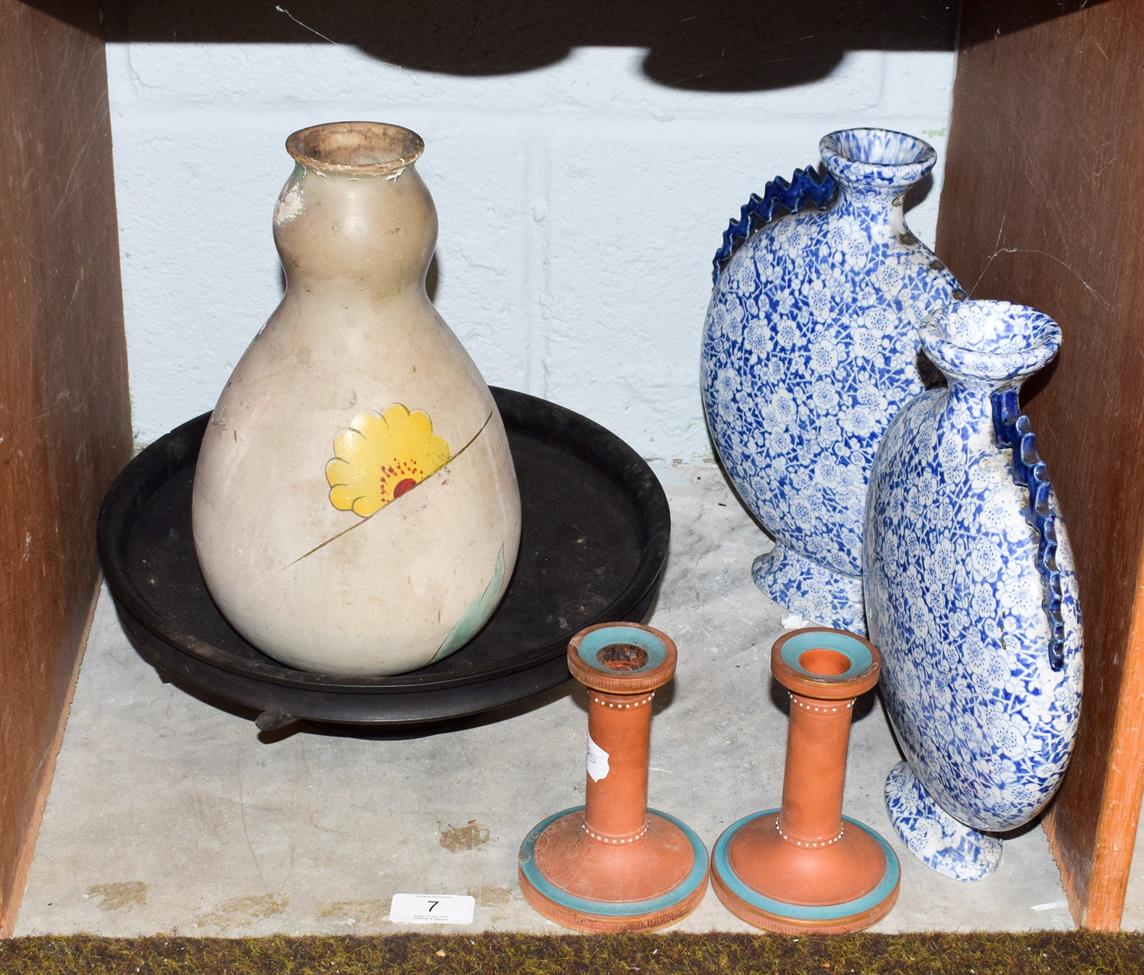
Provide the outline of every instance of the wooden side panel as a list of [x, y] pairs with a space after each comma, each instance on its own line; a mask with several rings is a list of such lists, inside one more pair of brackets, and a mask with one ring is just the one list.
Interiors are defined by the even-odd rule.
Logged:
[[112, 476], [129, 457], [131, 442], [104, 49], [98, 26], [98, 3], [75, 0], [65, 21], [14, 0], [0, 0], [0, 385], [0, 924], [6, 932], [14, 919], [97, 582], [94, 530], [99, 501]]
[[1008, 4], [965, 0], [953, 116], [936, 249], [974, 297], [1004, 298], [1040, 307], [1059, 321], [1065, 333], [1060, 361], [1028, 390], [1027, 407], [1069, 526], [1078, 561], [1086, 638], [1085, 683], [1081, 732], [1070, 772], [1045, 824], [1078, 922], [1097, 928], [1119, 927], [1144, 777], [1144, 549], [1144, 367], [1144, 3], [1122, 0], [1096, 4], [1034, 0]]

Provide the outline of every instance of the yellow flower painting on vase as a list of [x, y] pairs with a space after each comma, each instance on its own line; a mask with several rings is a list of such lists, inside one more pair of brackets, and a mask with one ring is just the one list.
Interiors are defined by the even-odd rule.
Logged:
[[382, 413], [372, 410], [363, 412], [354, 418], [349, 427], [339, 432], [334, 440], [334, 456], [325, 467], [326, 478], [330, 486], [329, 500], [336, 509], [350, 511], [366, 519], [450, 462], [451, 456], [448, 443], [433, 432], [431, 417], [424, 411], [411, 411], [402, 404], [393, 404]]

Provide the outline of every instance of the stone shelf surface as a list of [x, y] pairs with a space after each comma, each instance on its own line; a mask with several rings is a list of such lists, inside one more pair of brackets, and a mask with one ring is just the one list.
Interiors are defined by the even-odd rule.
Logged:
[[[404, 928], [388, 920], [391, 896], [397, 892], [471, 894], [477, 901], [473, 924], [444, 930], [558, 931], [527, 906], [515, 883], [517, 847], [534, 822], [556, 809], [583, 801], [585, 713], [571, 683], [521, 708], [506, 721], [470, 720], [447, 733], [396, 736], [318, 731], [261, 742], [251, 721], [204, 703], [161, 681], [128, 645], [106, 591], [100, 599], [17, 926], [20, 935], [87, 931], [118, 936], [164, 933], [207, 936], [393, 932]], [[749, 571], [752, 558], [768, 544], [713, 466], [660, 468], [674, 519], [671, 553], [662, 593], [649, 622], [672, 636], [680, 649], [675, 685], [658, 695], [652, 738], [649, 804], [683, 819], [711, 845], [724, 828], [744, 814], [779, 804], [787, 726], [782, 694], [772, 689], [768, 663], [771, 644], [781, 632], [782, 611], [753, 587]], [[882, 782], [899, 755], [879, 704], [857, 708], [849, 755], [845, 812], [884, 832], [901, 857], [903, 875], [899, 905], [874, 931], [1071, 928], [1058, 873], [1040, 828], [1033, 828], [1007, 842], [999, 872], [971, 886], [933, 874], [905, 850], [892, 832], [882, 804]], [[750, 930], [708, 893], [700, 907], [674, 930]], [[1144, 904], [1134, 877], [1125, 922], [1140, 925]]]

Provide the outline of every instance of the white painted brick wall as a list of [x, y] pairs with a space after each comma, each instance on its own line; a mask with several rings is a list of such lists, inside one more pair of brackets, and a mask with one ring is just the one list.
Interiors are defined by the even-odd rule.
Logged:
[[342, 44], [210, 44], [123, 42], [109, 44], [108, 55], [133, 414], [138, 442], [147, 443], [212, 405], [239, 355], [281, 297], [281, 280], [271, 235], [273, 201], [292, 167], [282, 143], [290, 131], [316, 122], [355, 118], [395, 121], [422, 133], [428, 148], [419, 165], [440, 214], [437, 304], [491, 383], [527, 390], [583, 412], [610, 427], [650, 459], [690, 461], [710, 457], [697, 386], [700, 333], [710, 289], [710, 262], [727, 221], [768, 178], [816, 161], [819, 136], [840, 126], [883, 125], [919, 134], [936, 144], [940, 156], [932, 190], [909, 217], [922, 239], [933, 240], [954, 64], [951, 51], [853, 51], [814, 83], [756, 92], [722, 93], [687, 91], [656, 84], [644, 74], [640, 48], [582, 47], [549, 68], [483, 78], [402, 69]]

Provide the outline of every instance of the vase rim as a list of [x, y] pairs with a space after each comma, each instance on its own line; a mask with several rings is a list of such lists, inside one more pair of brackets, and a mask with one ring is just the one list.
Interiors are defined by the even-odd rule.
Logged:
[[933, 146], [918, 137], [894, 130], [874, 127], [860, 127], [837, 130], [826, 135], [819, 142], [820, 154], [827, 169], [844, 185], [879, 189], [894, 189], [905, 188], [921, 180], [936, 165], [937, 153]]
[[1037, 371], [1053, 359], [1059, 350], [1062, 336], [1060, 327], [1050, 316], [1034, 308], [1002, 300], [977, 300], [969, 299], [955, 302], [930, 314], [920, 326], [919, 334], [923, 350], [946, 375], [995, 381], [1021, 380]]
[[425, 145], [421, 136], [406, 127], [390, 123], [367, 121], [343, 121], [313, 125], [296, 131], [287, 138], [286, 149], [296, 162], [310, 170], [327, 175], [367, 176], [399, 173], [412, 164], [422, 155]]

